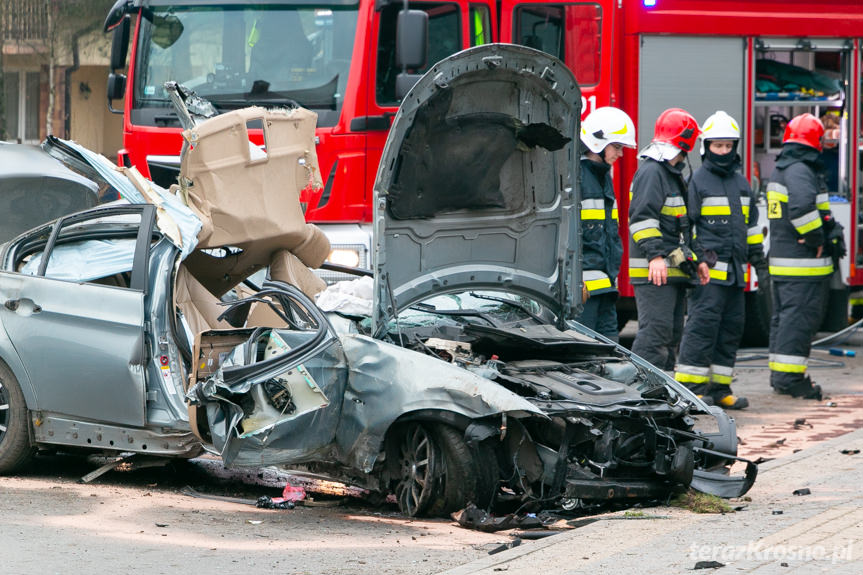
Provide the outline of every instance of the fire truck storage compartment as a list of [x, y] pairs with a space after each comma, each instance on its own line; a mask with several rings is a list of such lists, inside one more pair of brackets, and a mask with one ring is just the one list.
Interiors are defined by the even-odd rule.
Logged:
[[[821, 119], [826, 130], [821, 158], [827, 168], [826, 181], [833, 216], [845, 227], [846, 232], [851, 231], [850, 174], [849, 152], [852, 142], [849, 132], [847, 103], [852, 101], [849, 90], [855, 89], [850, 85], [851, 42], [843, 39], [771, 39], [756, 39], [753, 115], [754, 119], [754, 138], [753, 153], [754, 173], [760, 174], [760, 192], [764, 193], [781, 147], [786, 123], [799, 114], [810, 113]], [[821, 330], [835, 331], [847, 325], [849, 261], [847, 256], [840, 263], [840, 272], [832, 279], [830, 304]]]
[[[718, 110], [723, 110], [744, 123], [745, 83], [745, 40], [738, 37], [728, 37], [656, 36], [646, 35], [641, 37], [639, 90], [638, 137], [640, 150], [649, 143], [653, 135], [653, 126], [660, 113], [670, 107], [679, 107], [691, 112], [699, 123]], [[700, 165], [701, 160], [697, 145], [696, 150], [688, 155], [693, 170]], [[746, 150], [742, 140], [739, 149]]]

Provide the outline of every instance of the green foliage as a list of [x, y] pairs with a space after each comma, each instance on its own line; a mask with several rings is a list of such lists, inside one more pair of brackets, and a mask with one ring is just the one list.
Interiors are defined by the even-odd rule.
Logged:
[[677, 496], [670, 502], [670, 506], [688, 509], [695, 513], [729, 513], [733, 512], [732, 507], [724, 500], [716, 496], [702, 493], [693, 490], [690, 490]]

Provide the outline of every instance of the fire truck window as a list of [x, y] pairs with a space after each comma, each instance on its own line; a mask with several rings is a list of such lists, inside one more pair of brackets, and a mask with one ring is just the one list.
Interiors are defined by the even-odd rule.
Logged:
[[490, 12], [487, 5], [476, 4], [472, 4], [470, 8], [471, 46], [483, 45], [492, 41], [491, 33]]
[[[460, 21], [458, 5], [450, 3], [423, 3], [421, 4], [411, 4], [411, 8], [427, 11], [429, 19], [428, 42], [429, 46], [428, 57], [425, 67], [414, 70], [408, 70], [409, 73], [420, 74], [425, 73], [433, 64], [462, 49]], [[401, 4], [387, 5], [381, 12], [379, 34], [376, 91], [376, 102], [381, 105], [396, 105], [395, 85], [396, 77], [401, 71], [395, 63], [396, 25], [398, 13], [402, 8]]]
[[596, 85], [600, 79], [601, 53], [601, 7], [597, 4], [523, 4], [515, 9], [514, 32], [515, 43], [542, 50], [564, 61], [574, 73], [579, 83], [583, 86]]

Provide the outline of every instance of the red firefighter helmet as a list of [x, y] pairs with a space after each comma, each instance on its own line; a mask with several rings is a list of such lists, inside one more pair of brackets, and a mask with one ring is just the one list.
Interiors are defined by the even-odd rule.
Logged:
[[683, 109], [672, 108], [664, 111], [656, 120], [653, 142], [661, 142], [669, 144], [685, 152], [691, 151], [700, 133], [698, 124], [694, 117]]
[[809, 113], [805, 113], [792, 118], [786, 126], [783, 138], [783, 144], [788, 143], [796, 143], [805, 145], [814, 148], [820, 152], [822, 149], [822, 137], [825, 131], [823, 124], [818, 118]]

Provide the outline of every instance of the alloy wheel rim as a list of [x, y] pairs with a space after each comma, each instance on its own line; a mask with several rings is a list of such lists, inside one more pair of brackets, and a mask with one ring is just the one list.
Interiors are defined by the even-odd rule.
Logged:
[[429, 433], [423, 425], [414, 425], [404, 435], [399, 446], [400, 480], [395, 489], [395, 495], [401, 509], [409, 515], [414, 515], [423, 509], [431, 497], [437, 464], [437, 455], [433, 441]]

